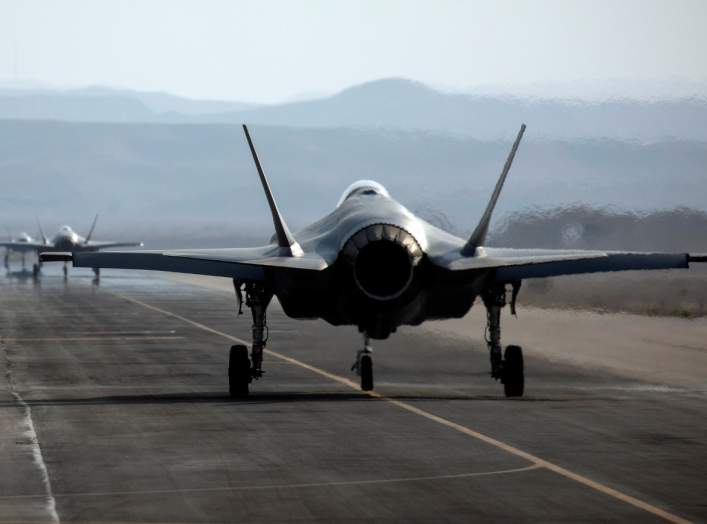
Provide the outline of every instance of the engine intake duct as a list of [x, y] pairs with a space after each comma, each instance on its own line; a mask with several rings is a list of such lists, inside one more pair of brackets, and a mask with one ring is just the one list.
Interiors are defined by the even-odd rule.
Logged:
[[352, 267], [354, 280], [358, 288], [368, 297], [380, 301], [392, 300], [399, 297], [409, 288], [414, 276], [414, 270], [422, 258], [423, 252], [415, 238], [408, 232], [397, 226], [385, 224], [374, 224], [360, 230], [349, 238], [342, 249], [342, 258]]

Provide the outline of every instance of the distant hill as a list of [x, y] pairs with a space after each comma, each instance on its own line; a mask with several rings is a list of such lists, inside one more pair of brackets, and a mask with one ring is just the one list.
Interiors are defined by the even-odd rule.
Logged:
[[[240, 128], [232, 125], [96, 124], [35, 121], [0, 121], [0, 224], [20, 230], [31, 228], [36, 214], [45, 221], [47, 230], [64, 223], [88, 226], [94, 212], [102, 213], [99, 227], [102, 232], [133, 230], [182, 239], [199, 234], [228, 239], [244, 232], [270, 235], [271, 224], [266, 203]], [[373, 178], [387, 186], [392, 195], [412, 210], [419, 211], [464, 234], [474, 226], [492, 190], [510, 146], [510, 141], [486, 141], [419, 132], [341, 129], [305, 129], [253, 126], [252, 134], [282, 211], [295, 229], [331, 210], [345, 187], [358, 178]], [[646, 145], [604, 140], [576, 142], [532, 141], [522, 144], [499, 203], [496, 225], [505, 215], [535, 206], [550, 207], [581, 203], [640, 211], [685, 206], [707, 211], [705, 191], [706, 142], [668, 141]]]
[[11, 119], [61, 120], [79, 122], [136, 122], [146, 123], [169, 122], [187, 122], [194, 116], [205, 117], [212, 114], [253, 109], [257, 105], [237, 102], [188, 99], [165, 93], [124, 90], [99, 87], [90, 87], [81, 89], [59, 90], [43, 88], [20, 89], [12, 88], [0, 88], [0, 119]]
[[378, 129], [433, 132], [483, 140], [496, 140], [512, 137], [522, 121], [529, 125], [528, 137], [532, 140], [590, 140], [601, 139], [652, 142], [668, 139], [699, 141], [707, 141], [707, 100], [698, 98], [645, 101], [621, 99], [589, 103], [570, 100], [445, 93], [407, 79], [384, 79], [355, 86], [334, 95], [310, 100], [265, 106], [254, 106], [236, 102], [191, 100], [160, 93], [149, 93], [97, 88], [64, 91], [0, 89], [0, 119], [54, 119], [85, 122], [204, 123], [246, 123], [276, 126], [300, 127]]

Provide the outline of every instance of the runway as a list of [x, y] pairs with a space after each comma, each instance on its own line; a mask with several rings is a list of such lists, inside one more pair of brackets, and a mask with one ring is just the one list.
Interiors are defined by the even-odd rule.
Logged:
[[[235, 402], [226, 395], [227, 349], [238, 340], [250, 340], [250, 314], [236, 318], [235, 299], [225, 286], [178, 282], [158, 274], [106, 271], [96, 286], [87, 272], [75, 271], [65, 283], [57, 267], [47, 267], [39, 284], [21, 275], [0, 279], [0, 522], [634, 522], [707, 522], [707, 406], [707, 385], [692, 378], [683, 385], [646, 380], [566, 361], [532, 351], [526, 353], [526, 396], [520, 400], [503, 399], [501, 386], [488, 377], [488, 357], [481, 337], [444, 336], [436, 329], [408, 328], [374, 345], [375, 394], [358, 392], [350, 366], [361, 341], [355, 328], [336, 328], [319, 321], [293, 322], [276, 307], [269, 309], [270, 338], [264, 378], [251, 386], [252, 398]], [[569, 352], [573, 348], [572, 335], [563, 332]], [[689, 351], [707, 352], [707, 341]]]

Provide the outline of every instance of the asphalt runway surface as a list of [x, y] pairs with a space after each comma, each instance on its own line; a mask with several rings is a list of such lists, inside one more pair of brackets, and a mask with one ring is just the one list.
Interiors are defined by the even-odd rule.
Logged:
[[171, 281], [159, 275], [105, 271], [99, 286], [92, 283], [90, 273], [76, 270], [65, 283], [56, 267], [46, 268], [39, 283], [18, 272], [0, 280], [0, 522], [674, 522], [707, 521], [707, 390], [695, 386], [679, 388], [634, 380], [531, 355], [526, 357], [526, 397], [518, 400], [504, 399], [501, 386], [489, 378], [487, 353], [482, 340], [440, 336], [429, 330], [409, 328], [374, 344], [375, 394], [361, 393], [349, 368], [362, 341], [354, 328], [336, 328], [319, 321], [292, 321], [275, 306], [269, 312], [270, 338], [263, 379], [251, 386], [252, 398], [234, 401], [227, 396], [227, 350], [239, 339], [250, 340], [250, 314], [237, 318], [233, 293]]

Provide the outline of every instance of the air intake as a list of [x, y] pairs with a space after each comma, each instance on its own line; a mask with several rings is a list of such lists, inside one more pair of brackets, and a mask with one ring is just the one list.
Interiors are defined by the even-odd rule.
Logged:
[[374, 224], [359, 231], [348, 239], [342, 250], [342, 257], [352, 267], [354, 280], [358, 288], [369, 298], [382, 301], [391, 300], [399, 297], [408, 289], [413, 279], [415, 268], [422, 258], [422, 250], [413, 236], [406, 231], [396, 226], [383, 224]]

